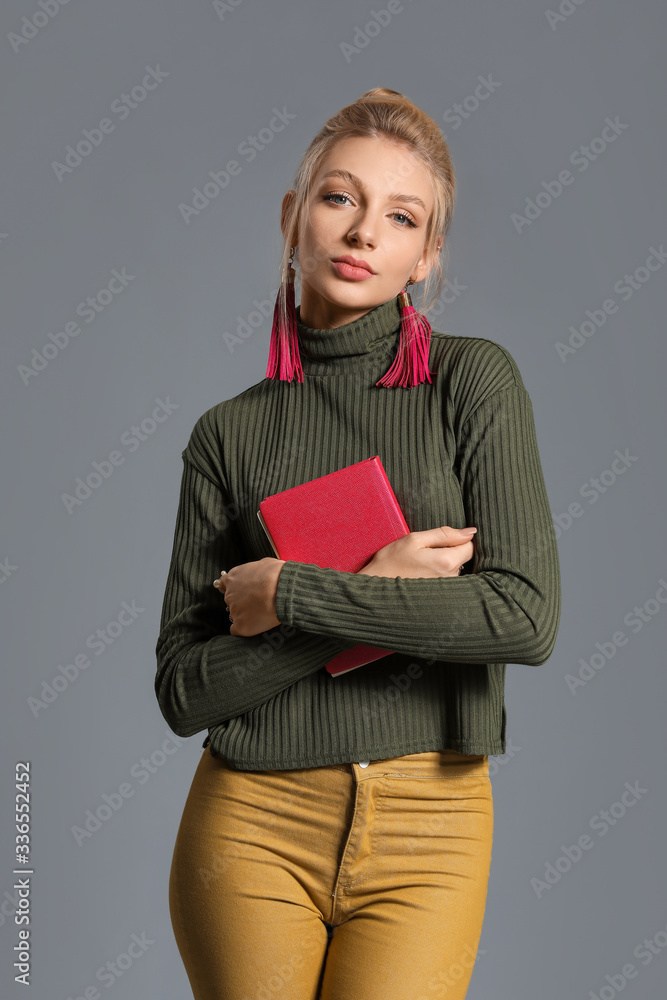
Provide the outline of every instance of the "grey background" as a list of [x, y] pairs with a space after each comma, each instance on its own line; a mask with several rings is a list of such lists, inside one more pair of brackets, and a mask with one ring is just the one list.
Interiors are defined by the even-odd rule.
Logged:
[[[169, 922], [167, 888], [171, 851], [204, 734], [160, 750], [170, 733], [154, 699], [154, 650], [176, 515], [182, 450], [200, 413], [265, 377], [271, 318], [231, 352], [225, 339], [259, 300], [273, 299], [278, 280], [280, 202], [304, 150], [327, 117], [375, 85], [402, 91], [439, 122], [449, 141], [458, 188], [447, 275], [466, 290], [429, 316], [436, 331], [491, 338], [513, 352], [533, 402], [541, 456], [554, 519], [579, 502], [579, 517], [558, 522], [564, 606], [556, 650], [543, 667], [508, 666], [508, 754], [491, 759], [495, 807], [494, 850], [485, 922], [468, 997], [655, 999], [667, 981], [664, 839], [665, 594], [664, 470], [665, 270], [637, 271], [639, 287], [626, 302], [613, 286], [665, 241], [665, 7], [656, 1], [584, 0], [552, 27], [542, 2], [410, 2], [348, 62], [341, 49], [383, 4], [236, 1], [226, 12], [209, 3], [69, 1], [34, 32], [21, 22], [42, 9], [37, 2], [7, 1], [0, 12], [3, 191], [1, 220], [3, 523], [0, 551], [5, 668], [2, 713], [0, 928], [3, 997], [77, 998], [92, 984], [115, 998], [191, 996]], [[32, 764], [32, 990], [14, 984], [14, 764], [21, 759]], [[86, 639], [134, 601], [142, 613], [36, 717], [28, 702], [86, 647]], [[188, 224], [178, 210], [217, 170], [236, 157], [243, 171]], [[116, 448], [125, 460], [70, 514], [61, 498]], [[60, 181], [52, 165], [106, 116], [116, 128]], [[611, 297], [619, 309], [563, 363], [555, 348]], [[125, 781], [135, 792], [80, 846], [72, 831]], [[519, 233], [511, 219], [566, 168], [575, 179]], [[19, 372], [68, 322], [79, 319], [81, 331], [25, 384]], [[616, 117], [627, 126], [582, 172], [569, 158]], [[250, 162], [237, 148], [283, 108], [295, 116]], [[566, 681], [621, 629], [628, 639], [573, 695]], [[133, 279], [87, 324], [75, 311], [124, 268]], [[126, 951], [134, 933], [152, 942], [110, 986], [96, 979], [96, 970]], [[586, 832], [595, 845], [543, 892], [533, 885]], [[157, 66], [167, 75], [124, 120], [110, 108]], [[121, 436], [167, 399], [177, 406], [132, 452]], [[499, 86], [457, 125], [447, 113], [490, 74]], [[647, 789], [633, 805], [618, 807], [626, 782]], [[596, 815], [610, 808], [615, 817], [605, 836], [589, 825]], [[626, 471], [609, 474], [616, 450], [634, 457]], [[647, 621], [634, 632], [625, 616], [645, 604]], [[634, 950], [646, 939], [656, 941], [650, 963]], [[153, 755], [155, 772], [140, 780], [137, 764]], [[10, 37], [23, 29], [35, 34], [15, 52]], [[605, 492], [582, 495], [601, 474]], [[628, 962], [637, 975], [612, 985]]]

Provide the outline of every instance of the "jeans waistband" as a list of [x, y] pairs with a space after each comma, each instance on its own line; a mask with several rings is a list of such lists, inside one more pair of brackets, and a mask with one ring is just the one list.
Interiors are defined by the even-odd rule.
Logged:
[[359, 780], [380, 776], [413, 776], [417, 777], [444, 776], [450, 777], [489, 774], [489, 762], [488, 755], [469, 755], [450, 750], [436, 750], [398, 756], [393, 758], [327, 765], [326, 768], [341, 770], [352, 774]]

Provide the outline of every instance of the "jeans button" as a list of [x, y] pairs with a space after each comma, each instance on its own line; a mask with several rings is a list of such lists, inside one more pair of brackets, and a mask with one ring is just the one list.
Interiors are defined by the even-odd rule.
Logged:
[[358, 763], [360, 767], [364, 768], [368, 766], [370, 762], [368, 761], [359, 761]]

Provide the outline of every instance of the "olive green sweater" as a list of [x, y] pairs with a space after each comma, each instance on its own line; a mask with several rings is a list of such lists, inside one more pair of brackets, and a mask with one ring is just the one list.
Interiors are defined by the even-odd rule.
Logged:
[[[155, 693], [163, 716], [174, 733], [186, 738], [208, 728], [205, 744], [235, 767], [247, 770], [300, 768], [450, 748], [465, 754], [501, 755], [506, 751], [505, 664], [543, 665], [553, 651], [560, 618], [560, 576], [556, 540], [539, 456], [531, 402], [514, 359], [503, 346], [484, 338], [432, 334], [430, 356], [431, 381], [410, 389], [375, 386], [390, 365], [398, 346], [400, 311], [395, 297], [351, 323], [327, 331], [307, 328], [296, 314], [304, 382], [264, 380], [207, 410], [197, 421], [184, 451], [179, 505], [156, 651]], [[276, 598], [277, 626], [256, 636], [232, 636], [225, 601], [213, 584], [222, 569], [275, 554], [256, 514], [262, 498], [379, 454], [411, 532], [440, 526], [476, 526], [475, 557], [460, 576], [421, 579], [372, 577], [288, 560], [281, 569]], [[335, 678], [323, 668], [328, 659], [359, 643], [391, 649], [393, 654]]]

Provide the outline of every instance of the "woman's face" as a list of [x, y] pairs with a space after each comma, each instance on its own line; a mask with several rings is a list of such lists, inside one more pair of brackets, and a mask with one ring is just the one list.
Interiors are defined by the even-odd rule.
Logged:
[[[427, 169], [412, 152], [384, 138], [355, 137], [338, 140], [323, 159], [315, 175], [299, 227], [298, 251], [301, 274], [301, 321], [315, 329], [329, 329], [353, 321], [399, 293], [411, 276], [415, 282], [423, 280], [432, 264], [424, 255], [427, 223], [435, 204]], [[342, 255], [368, 264], [373, 273], [334, 262]], [[285, 195], [282, 212], [293, 195], [292, 191]]]

